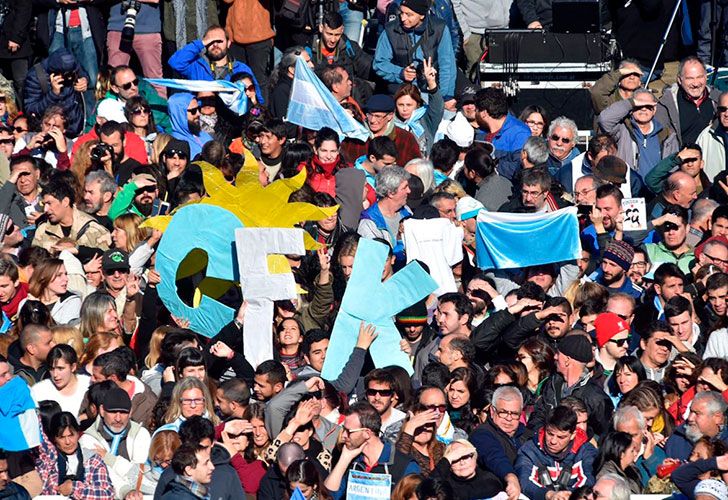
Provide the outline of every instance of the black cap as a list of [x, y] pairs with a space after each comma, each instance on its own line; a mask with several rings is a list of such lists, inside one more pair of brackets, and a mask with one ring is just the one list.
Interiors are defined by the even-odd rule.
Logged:
[[366, 104], [366, 111], [370, 113], [377, 112], [384, 112], [389, 113], [394, 111], [395, 107], [395, 103], [393, 97], [388, 95], [380, 94], [376, 94], [371, 96], [368, 100]]
[[126, 391], [118, 387], [114, 387], [109, 389], [104, 396], [101, 404], [106, 412], [121, 412], [130, 413], [132, 404], [130, 397]]
[[567, 356], [577, 361], [585, 364], [591, 362], [593, 359], [593, 355], [592, 344], [587, 337], [581, 334], [574, 334], [565, 336], [558, 344], [558, 349], [559, 353]]
[[190, 156], [190, 147], [188, 142], [183, 140], [172, 138], [167, 144], [161, 153], [166, 156], [171, 155], [175, 153], [183, 153], [188, 159]]
[[115, 271], [113, 270], [129, 271], [130, 267], [127, 252], [116, 249], [112, 249], [107, 251], [103, 254], [102, 261], [102, 270], [105, 271]]

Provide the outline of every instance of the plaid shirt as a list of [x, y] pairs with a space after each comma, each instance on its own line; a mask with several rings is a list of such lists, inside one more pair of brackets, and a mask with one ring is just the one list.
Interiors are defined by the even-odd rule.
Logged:
[[[73, 488], [69, 498], [76, 500], [114, 500], [114, 489], [109, 477], [107, 468], [100, 456], [94, 453], [89, 457], [84, 459], [85, 481], [73, 481]], [[59, 482], [59, 473], [57, 465], [58, 453], [54, 446], [49, 441], [47, 436], [43, 432], [41, 444], [36, 450], [36, 467], [43, 483], [42, 495], [61, 495], [58, 490]]]

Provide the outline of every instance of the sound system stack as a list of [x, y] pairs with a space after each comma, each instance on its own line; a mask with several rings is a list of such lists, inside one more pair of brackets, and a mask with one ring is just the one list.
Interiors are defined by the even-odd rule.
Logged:
[[511, 100], [514, 111], [518, 113], [527, 106], [537, 104], [545, 108], [551, 119], [563, 115], [574, 118], [580, 129], [588, 130], [593, 128], [593, 115], [589, 87], [606, 72], [611, 71], [615, 44], [609, 35], [602, 33], [598, 0], [553, 0], [553, 31], [533, 30], [490, 30], [485, 32], [486, 51], [480, 63], [480, 87], [501, 86]]

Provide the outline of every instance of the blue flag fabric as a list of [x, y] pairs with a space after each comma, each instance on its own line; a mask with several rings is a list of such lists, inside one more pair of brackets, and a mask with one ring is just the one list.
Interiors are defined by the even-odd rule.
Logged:
[[571, 260], [579, 258], [581, 251], [577, 213], [576, 207], [569, 207], [549, 213], [539, 214], [527, 214], [501, 213], [481, 211], [477, 219], [476, 242], [476, 254], [478, 267], [482, 269], [511, 269]]
[[291, 495], [291, 496], [290, 500], [306, 500], [306, 498], [303, 494], [299, 487], [296, 487]]
[[23, 451], [38, 446], [40, 442], [40, 433], [39, 422], [36, 410], [36, 405], [32, 397], [27, 383], [20, 376], [15, 376], [0, 388], [0, 427], [2, 431], [0, 435], [0, 448], [9, 451]]
[[307, 64], [301, 56], [296, 61], [295, 72], [287, 114], [286, 121], [316, 131], [324, 127], [329, 127], [338, 133], [342, 140], [346, 137], [367, 141], [370, 137], [370, 132], [365, 126], [355, 120], [340, 104]]
[[223, 80], [210, 81], [196, 80], [172, 79], [146, 79], [150, 84], [163, 86], [192, 93], [203, 92], [216, 92], [227, 107], [240, 116], [248, 112], [249, 100], [245, 93], [245, 86], [242, 81], [235, 82], [231, 82]]

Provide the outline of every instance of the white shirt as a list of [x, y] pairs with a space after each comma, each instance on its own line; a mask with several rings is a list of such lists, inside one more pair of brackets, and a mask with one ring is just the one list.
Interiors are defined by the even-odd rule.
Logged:
[[46, 400], [50, 400], [58, 402], [62, 411], [69, 412], [78, 418], [82, 402], [90, 384], [90, 377], [86, 375], [76, 375], [77, 381], [76, 388], [73, 394], [69, 395], [65, 395], [58, 391], [50, 379], [46, 379], [34, 384], [31, 388], [31, 394], [36, 403]]
[[443, 218], [421, 220], [407, 219], [404, 223], [404, 242], [408, 262], [419, 260], [425, 263], [429, 268], [429, 273], [438, 285], [438, 289], [434, 293], [438, 296], [448, 292], [456, 292], [457, 288], [451, 267], [463, 259], [462, 245], [463, 239], [463, 229], [454, 225], [450, 220]]

